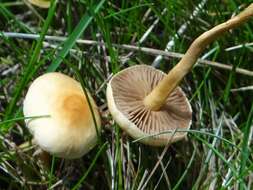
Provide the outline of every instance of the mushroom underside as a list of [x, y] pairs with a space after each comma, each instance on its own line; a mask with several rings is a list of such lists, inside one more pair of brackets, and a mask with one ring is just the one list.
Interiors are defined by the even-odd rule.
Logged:
[[152, 90], [163, 78], [166, 74], [150, 66], [143, 65], [139, 65], [123, 70], [113, 77], [110, 83], [115, 104], [118, 110], [131, 122], [140, 130], [145, 134], [149, 135], [162, 133], [166, 131], [168, 132], [161, 135], [155, 136], [151, 138], [167, 139], [173, 135], [173, 137], [178, 138], [185, 136], [186, 132], [179, 131], [173, 134], [173, 131], [180, 129], [188, 129], [190, 125], [191, 121], [192, 113], [191, 107], [183, 91], [178, 87], [173, 91], [167, 99], [163, 107], [158, 111], [153, 111], [143, 105], [143, 100]]

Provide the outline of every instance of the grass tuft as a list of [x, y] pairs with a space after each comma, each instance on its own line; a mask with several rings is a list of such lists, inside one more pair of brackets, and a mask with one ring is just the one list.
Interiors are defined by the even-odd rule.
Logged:
[[[253, 70], [252, 64], [253, 19], [236, 29], [231, 31], [213, 43], [207, 48], [198, 62], [180, 85], [189, 99], [193, 110], [193, 121], [186, 139], [165, 147], [151, 147], [139, 143], [140, 139], [131, 139], [113, 120], [108, 109], [106, 99], [106, 85], [113, 74], [132, 65], [143, 64], [151, 65], [165, 72], [172, 68], [184, 54], [193, 40], [203, 32], [237, 14], [253, 1], [247, 0], [198, 0], [130, 1], [111, 1], [99, 0], [95, 1], [73, 0], [62, 1], [52, 0], [50, 9], [42, 9], [30, 4], [27, 0], [21, 1], [15, 0], [11, 1], [3, 0], [0, 4], [0, 168], [0, 189], [151, 189], [167, 189], [171, 190], [182, 189], [232, 189], [236, 190], [253, 189], [253, 115], [252, 92]], [[49, 156], [50, 167], [45, 167], [37, 153], [38, 147], [32, 143], [32, 137], [25, 125], [24, 119], [42, 117], [51, 117], [47, 115], [24, 117], [22, 113], [22, 102], [31, 81], [45, 72], [62, 72], [78, 80], [84, 89], [88, 90], [98, 106], [102, 117], [102, 129], [98, 145], [82, 158], [74, 160], [66, 160]], [[173, 134], [187, 131], [181, 129], [163, 132]]]

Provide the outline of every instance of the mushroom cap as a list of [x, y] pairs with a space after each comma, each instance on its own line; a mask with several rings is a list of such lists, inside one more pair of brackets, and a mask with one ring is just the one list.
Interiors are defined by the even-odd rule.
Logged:
[[35, 5], [41, 8], [49, 8], [50, 6], [50, 0], [28, 0], [30, 3]]
[[[82, 156], [95, 146], [97, 142], [97, 133], [95, 125], [89, 105], [80, 83], [70, 77], [60, 73], [47, 73], [35, 79], [29, 88], [23, 103], [23, 111], [25, 117], [49, 115], [49, 117], [43, 117], [28, 119], [25, 120], [27, 126], [30, 132], [33, 134], [35, 142], [45, 151], [60, 157], [72, 159], [73, 158], [78, 158]], [[99, 113], [95, 103], [91, 96], [88, 94], [92, 109], [95, 117], [99, 133], [101, 129], [101, 123]]]
[[153, 111], [143, 105], [143, 100], [162, 79], [166, 74], [150, 66], [142, 65], [137, 66], [134, 66], [121, 71], [112, 77], [107, 86], [107, 100], [109, 109], [114, 119], [124, 131], [126, 131], [129, 135], [135, 139], [139, 139], [142, 143], [154, 146], [161, 146], [178, 141], [186, 136], [187, 132], [163, 133], [165, 134], [155, 135], [155, 134], [171, 130], [181, 129], [186, 130], [191, 126], [192, 110], [190, 104], [183, 91], [178, 87], [173, 91], [167, 99], [165, 105], [158, 111]]

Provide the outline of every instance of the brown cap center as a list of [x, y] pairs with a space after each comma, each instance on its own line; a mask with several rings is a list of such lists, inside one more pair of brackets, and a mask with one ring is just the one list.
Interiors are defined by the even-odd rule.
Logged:
[[68, 122], [70, 127], [80, 127], [79, 123], [83, 123], [86, 120], [90, 121], [89, 120], [89, 119], [91, 116], [90, 109], [89, 111], [89, 106], [85, 97], [85, 95], [79, 94], [72, 94], [70, 95], [65, 95], [61, 104], [59, 108], [61, 112], [61, 114], [66, 122]]

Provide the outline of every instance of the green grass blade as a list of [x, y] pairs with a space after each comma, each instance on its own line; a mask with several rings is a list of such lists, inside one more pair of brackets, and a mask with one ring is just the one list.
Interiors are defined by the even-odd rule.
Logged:
[[19, 121], [27, 119], [34, 119], [41, 118], [50, 117], [50, 115], [43, 115], [41, 116], [37, 116], [23, 117], [17, 117], [15, 118], [2, 121], [0, 121], [0, 126], [11, 122]]
[[[25, 74], [24, 75], [17, 84], [16, 88], [15, 93], [6, 110], [4, 118], [5, 120], [8, 119], [14, 110], [17, 102], [21, 95], [23, 89], [24, 89], [30, 78], [30, 73], [33, 69], [36, 64], [36, 62], [38, 59], [44, 38], [46, 34], [51, 22], [55, 12], [57, 0], [53, 0], [51, 3], [51, 6], [48, 12], [48, 16], [47, 16], [45, 24], [43, 26], [40, 37], [36, 45], [32, 55], [26, 68]], [[4, 130], [8, 130], [8, 126], [6, 126]]]
[[127, 9], [123, 9], [117, 12], [115, 12], [104, 17], [106, 19], [117, 16], [118, 15], [126, 13], [131, 11], [142, 7], [149, 6], [153, 5], [153, 3], [144, 3], [146, 4], [142, 4], [128, 8]]
[[188, 164], [184, 172], [180, 178], [177, 182], [175, 186], [174, 186], [172, 190], [175, 190], [179, 188], [179, 187], [186, 175], [189, 170], [189, 169], [191, 166], [194, 160], [196, 153], [196, 149], [194, 149], [194, 151]]
[[15, 24], [23, 31], [29, 33], [31, 33], [31, 31], [28, 26], [25, 25], [25, 24], [18, 20], [17, 19], [13, 13], [11, 13], [1, 2], [0, 4], [0, 14], [1, 14], [6, 18], [4, 19], [10, 20], [14, 20]]
[[[243, 139], [242, 146], [241, 156], [241, 160], [240, 164], [241, 162], [239, 173], [240, 176], [243, 173], [246, 168], [246, 164], [249, 157], [249, 150], [248, 143], [249, 139], [250, 129], [252, 127], [253, 117], [253, 104], [252, 102], [251, 108], [245, 128]], [[243, 184], [241, 181], [240, 186], [239, 190], [243, 188]]]
[[98, 144], [101, 145], [101, 136], [100, 132], [98, 128], [98, 123], [97, 123], [94, 111], [92, 107], [91, 101], [89, 97], [89, 95], [86, 89], [85, 82], [81, 74], [76, 66], [70, 63], [66, 62], [67, 65], [74, 70], [74, 72], [81, 85], [86, 98], [88, 103], [89, 108], [91, 112], [92, 117], [95, 127], [98, 138]]
[[48, 188], [49, 190], [52, 184], [53, 178], [53, 174], [55, 166], [55, 160], [56, 160], [55, 156], [52, 156], [52, 160], [51, 165], [49, 176], [49, 186], [48, 184], [49, 188]]
[[106, 141], [99, 149], [96, 154], [89, 167], [85, 173], [80, 179], [78, 182], [71, 190], [75, 190], [79, 188], [80, 186], [84, 181], [92, 169], [95, 165], [97, 160], [102, 152], [104, 151], [107, 146], [108, 143]]
[[[103, 5], [105, 1], [106, 0], [102, 0], [95, 6], [91, 8], [91, 10], [82, 17], [81, 20], [74, 30], [65, 42], [64, 41], [63, 47], [59, 52], [55, 59], [53, 60], [52, 64], [48, 67], [47, 71], [50, 72], [52, 72], [56, 70], [62, 62], [62, 61], [66, 56], [71, 48], [73, 47], [76, 42], [77, 38], [78, 39], [94, 18], [94, 14], [98, 13], [98, 12]], [[90, 14], [92, 11], [92, 15]]]
[[221, 152], [220, 152], [204, 139], [200, 137], [197, 135], [193, 134], [195, 138], [199, 140], [209, 148], [222, 162], [230, 168], [234, 176], [232, 176], [236, 179], [234, 180], [237, 180], [243, 183], [244, 187], [245, 185], [245, 184], [241, 178], [241, 176], [237, 175], [236, 170], [233, 164], [226, 159], [222, 154]]

